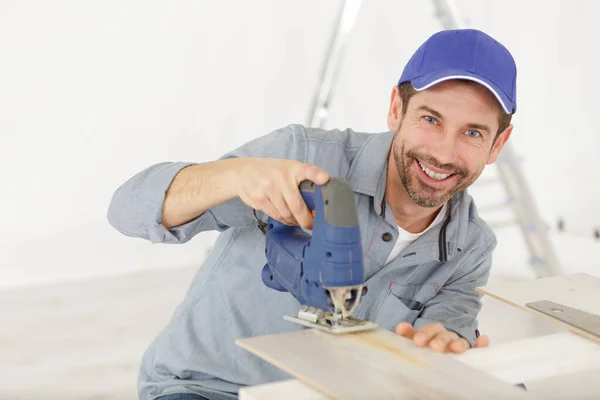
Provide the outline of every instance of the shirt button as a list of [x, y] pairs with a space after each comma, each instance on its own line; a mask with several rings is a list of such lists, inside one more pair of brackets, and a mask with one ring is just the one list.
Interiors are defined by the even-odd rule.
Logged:
[[386, 242], [390, 242], [392, 239], [392, 234], [388, 232], [387, 232], [382, 235], [382, 240]]
[[367, 286], [364, 286], [362, 289], [361, 295], [364, 296], [368, 293], [368, 289]]

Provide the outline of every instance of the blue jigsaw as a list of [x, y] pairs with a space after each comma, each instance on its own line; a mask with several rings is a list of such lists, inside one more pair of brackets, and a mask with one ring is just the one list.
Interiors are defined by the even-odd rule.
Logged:
[[267, 262], [262, 271], [262, 280], [269, 288], [291, 293], [302, 305], [297, 317], [284, 317], [288, 320], [334, 333], [340, 333], [370, 329], [377, 326], [370, 322], [354, 318], [352, 315], [359, 303], [364, 279], [363, 256], [357, 210], [353, 190], [347, 182], [340, 178], [333, 178], [323, 185], [318, 185], [306, 180], [299, 185], [300, 192], [308, 207], [314, 214], [312, 235], [306, 232], [299, 226], [290, 226], [283, 224], [272, 218], [268, 218], [266, 233], [266, 254]]

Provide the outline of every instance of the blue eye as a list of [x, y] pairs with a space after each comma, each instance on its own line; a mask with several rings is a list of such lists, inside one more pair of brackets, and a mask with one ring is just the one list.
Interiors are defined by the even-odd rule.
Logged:
[[466, 131], [467, 136], [475, 138], [481, 136], [481, 133], [479, 131], [473, 130], [470, 130]]
[[434, 117], [428, 116], [424, 116], [424, 119], [428, 122], [432, 124], [438, 123], [437, 122], [437, 121]]

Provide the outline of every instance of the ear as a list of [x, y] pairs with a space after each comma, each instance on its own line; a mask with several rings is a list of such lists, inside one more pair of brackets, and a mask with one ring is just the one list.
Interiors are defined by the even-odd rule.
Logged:
[[395, 132], [397, 131], [400, 124], [401, 119], [402, 115], [402, 101], [399, 94], [399, 90], [397, 85], [395, 85], [392, 90], [390, 98], [390, 104], [387, 118], [388, 126], [389, 130]]
[[492, 148], [488, 157], [487, 164], [493, 164], [497, 159], [501, 150], [504, 145], [509, 139], [513, 129], [513, 125], [511, 123], [503, 132], [499, 134], [495, 142], [492, 147]]

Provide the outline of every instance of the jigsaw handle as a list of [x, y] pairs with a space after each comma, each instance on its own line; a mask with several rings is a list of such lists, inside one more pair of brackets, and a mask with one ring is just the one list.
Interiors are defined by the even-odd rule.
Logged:
[[[265, 252], [269, 260], [269, 249], [273, 249], [270, 243], [274, 241], [279, 242], [283, 240], [287, 241], [288, 252], [283, 256], [287, 258], [291, 257], [295, 260], [284, 260], [289, 265], [296, 264], [294, 254], [297, 253], [297, 248], [304, 248], [309, 242], [311, 238], [300, 226], [290, 226], [282, 223], [273, 218], [269, 217], [267, 222], [266, 245]], [[311, 181], [305, 180], [299, 186], [300, 193], [309, 210], [314, 212], [314, 216], [323, 212], [323, 202], [316, 202], [318, 186]], [[262, 273], [262, 279], [266, 286], [276, 290], [286, 292], [287, 290], [280, 279], [275, 279], [275, 276], [268, 262], [264, 267]], [[302, 270], [297, 271], [289, 271], [292, 279], [294, 275], [302, 278]], [[296, 266], [302, 268], [302, 264]]]
[[281, 223], [272, 218], [268, 218], [266, 238], [266, 253], [267, 263], [262, 270], [262, 280], [270, 288], [281, 291], [290, 291], [302, 304], [330, 310], [324, 287], [356, 286], [362, 284], [364, 280], [363, 256], [357, 210], [353, 190], [345, 180], [338, 178], [333, 178], [324, 185], [318, 185], [306, 180], [299, 185], [300, 192], [309, 209], [314, 212], [312, 236], [298, 226], [289, 226]]
[[[300, 183], [299, 189], [303, 199], [310, 211], [313, 211], [313, 215], [322, 214], [324, 205], [322, 201], [318, 201], [318, 197], [321, 198], [318, 192], [321, 190], [319, 186], [310, 181], [306, 180]], [[281, 235], [287, 235], [292, 234], [298, 230], [303, 231], [299, 226], [292, 226], [286, 225], [270, 217], [269, 216], [267, 227], [273, 230], [272, 234]]]

